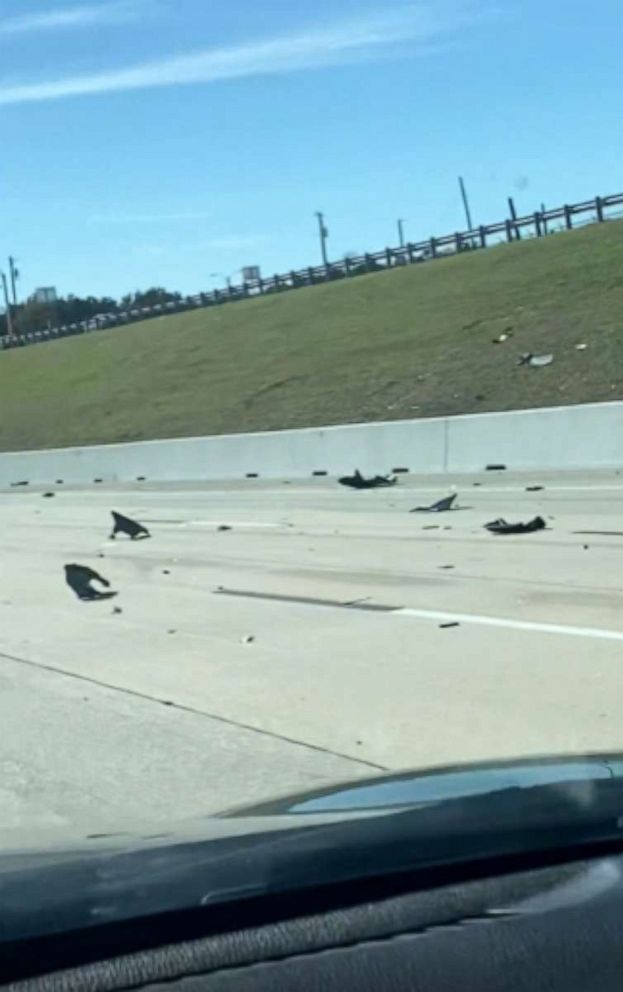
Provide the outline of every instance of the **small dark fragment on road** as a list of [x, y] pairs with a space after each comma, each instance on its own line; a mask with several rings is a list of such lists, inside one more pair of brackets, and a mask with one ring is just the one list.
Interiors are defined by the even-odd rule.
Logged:
[[542, 530], [546, 528], [546, 524], [542, 517], [538, 516], [531, 521], [525, 523], [521, 522], [512, 525], [502, 518], [496, 520], [484, 525], [485, 529], [496, 535], [512, 535], [533, 533]]
[[535, 485], [531, 486], [527, 486], [525, 491], [528, 492], [535, 492], [542, 491], [546, 488], [542, 485]]
[[459, 622], [453, 621], [455, 622], [449, 622], [441, 624], [440, 625], [440, 629], [446, 629], [455, 628], [460, 626]]
[[115, 511], [111, 511], [114, 523], [113, 529], [109, 539], [114, 540], [118, 532], [128, 535], [132, 540], [139, 539], [146, 539], [151, 537], [150, 532], [141, 524]]
[[115, 606], [112, 612], [114, 615], [118, 615], [123, 613], [123, 611], [121, 607]]
[[427, 525], [423, 527], [422, 526], [422, 530], [429, 531], [435, 530], [439, 530], [440, 529], [439, 525]]
[[234, 528], [228, 525], [219, 525], [217, 529], [219, 533], [220, 532], [223, 532], [230, 531]]
[[449, 564], [451, 565], [445, 565], [439, 566], [440, 571], [441, 570], [453, 570], [457, 566]]
[[495, 464], [490, 464], [486, 466], [486, 471], [505, 471], [508, 467], [504, 464], [497, 464], [493, 463]]
[[162, 572], [163, 575], [170, 575], [170, 570], [166, 569], [163, 569]]
[[452, 495], [444, 498], [428, 506], [419, 506], [409, 511], [410, 513], [417, 512], [437, 513], [449, 511], [453, 509], [453, 505], [457, 498], [457, 494]]
[[55, 493], [53, 492], [46, 492], [42, 494], [43, 499], [44, 498], [53, 498], [55, 497]]
[[81, 601], [89, 601], [109, 599], [115, 597], [118, 593], [113, 591], [102, 592], [90, 584], [95, 581], [103, 585], [108, 590], [110, 586], [110, 582], [88, 566], [73, 563], [64, 566], [66, 582]]

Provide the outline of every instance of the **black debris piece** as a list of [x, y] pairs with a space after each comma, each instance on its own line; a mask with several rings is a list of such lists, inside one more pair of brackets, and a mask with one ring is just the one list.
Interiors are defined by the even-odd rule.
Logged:
[[472, 485], [474, 487], [479, 487], [483, 484], [480, 482], [473, 482]]
[[583, 550], [589, 550], [589, 545], [583, 545]]
[[136, 481], [143, 482], [141, 481], [146, 481], [146, 477], [144, 476], [138, 476], [136, 480]]
[[440, 629], [446, 629], [455, 628], [460, 626], [459, 622], [453, 621], [455, 622], [451, 622], [440, 624]]
[[531, 521], [524, 523], [511, 524], [501, 518], [483, 526], [493, 534], [500, 535], [527, 534], [542, 530], [546, 528], [546, 524], [542, 517], [538, 516]]
[[221, 525], [217, 528], [218, 532], [224, 532], [231, 531], [232, 527], [228, 525]]
[[352, 476], [345, 476], [338, 479], [339, 484], [357, 490], [369, 489], [392, 486], [397, 483], [397, 478], [390, 476], [376, 476], [368, 478], [363, 477], [357, 469]]
[[255, 642], [255, 636], [253, 635], [248, 635], [242, 638], [242, 643], [245, 644], [250, 644]]
[[166, 632], [170, 635], [172, 635], [176, 633], [177, 631], [174, 629], [170, 629]]
[[170, 575], [170, 570], [166, 569], [165, 568], [162, 572], [162, 574], [166, 575]]
[[46, 492], [42, 494], [43, 498], [53, 498], [55, 497], [55, 493], [53, 492]]
[[12, 483], [11, 482], [11, 487], [20, 487], [29, 485], [28, 481], [20, 481]]
[[122, 614], [123, 611], [121, 607], [115, 606], [112, 612], [115, 616], [116, 615]]
[[119, 533], [127, 534], [132, 540], [139, 539], [145, 539], [151, 537], [150, 533], [144, 526], [137, 522], [114, 511], [111, 511], [114, 523], [110, 539], [114, 540], [118, 532]]
[[428, 512], [432, 513], [445, 512], [449, 511], [453, 509], [453, 505], [457, 498], [457, 494], [453, 494], [436, 502], [429, 506], [419, 506], [408, 512]]
[[544, 490], [546, 488], [542, 485], [532, 485], [534, 486], [530, 486], [526, 487], [526, 492], [536, 492]]
[[441, 528], [437, 525], [427, 525], [422, 528], [423, 530], [428, 531], [437, 530]]
[[456, 566], [452, 565], [441, 565], [443, 566], [439, 566], [440, 570], [451, 570], [455, 569]]
[[92, 587], [91, 582], [96, 581], [102, 584], [108, 590], [110, 586], [109, 581], [87, 566], [73, 563], [64, 566], [66, 582], [72, 589], [80, 600], [87, 601], [109, 599], [114, 597], [118, 594], [113, 591], [104, 592]]
[[57, 486], [58, 485], [64, 484], [64, 480], [62, 479], [57, 479], [56, 482]]
[[508, 467], [504, 464], [490, 464], [486, 466], [486, 471], [505, 471]]

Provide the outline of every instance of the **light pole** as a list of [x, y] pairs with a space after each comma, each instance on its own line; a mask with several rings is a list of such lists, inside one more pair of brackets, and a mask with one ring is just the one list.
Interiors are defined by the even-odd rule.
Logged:
[[322, 212], [316, 212], [316, 216], [318, 221], [322, 257], [325, 270], [329, 266], [327, 254], [326, 241], [329, 236], [329, 232], [324, 222], [324, 216]]
[[402, 249], [405, 245], [404, 234], [404, 229], [403, 225], [404, 223], [403, 219], [398, 219], [397, 224], [398, 226], [399, 244]]
[[472, 219], [469, 204], [466, 190], [463, 178], [459, 176], [459, 184], [465, 212], [467, 222], [467, 226], [469, 231], [473, 230]]
[[14, 306], [17, 307], [17, 301], [16, 282], [19, 277], [19, 273], [16, 266], [16, 258], [9, 256], [9, 267], [12, 295], [12, 301]]

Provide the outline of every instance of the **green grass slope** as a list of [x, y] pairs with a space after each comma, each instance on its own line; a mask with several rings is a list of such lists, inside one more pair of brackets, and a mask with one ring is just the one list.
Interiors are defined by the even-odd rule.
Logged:
[[[611, 223], [383, 273], [171, 317], [0, 354], [0, 450], [8, 450], [465, 413], [618, 399], [623, 398], [623, 221]], [[519, 352], [554, 352], [554, 364], [541, 370], [516, 366]], [[493, 344], [491, 339], [509, 328], [513, 336], [503, 344]], [[575, 350], [580, 341], [588, 344], [585, 351]]]

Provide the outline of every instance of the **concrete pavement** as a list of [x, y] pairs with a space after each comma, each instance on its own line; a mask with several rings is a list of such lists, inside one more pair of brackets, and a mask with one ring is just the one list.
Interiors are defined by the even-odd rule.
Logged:
[[[391, 769], [512, 755], [618, 748], [623, 742], [619, 713], [623, 692], [623, 477], [613, 473], [524, 476], [495, 473], [457, 478], [460, 510], [440, 515], [408, 514], [409, 509], [448, 494], [449, 479], [404, 477], [393, 490], [350, 492], [325, 479], [293, 483], [250, 481], [231, 485], [62, 489], [51, 500], [27, 488], [0, 493], [3, 526], [0, 571], [0, 828], [84, 822], [95, 830], [139, 817], [144, 824], [193, 816], [299, 789]], [[81, 604], [64, 582], [63, 564], [74, 561], [89, 565], [110, 579], [119, 596], [110, 601]], [[540, 512], [551, 529], [523, 537], [493, 537], [481, 525], [497, 516], [526, 520]], [[154, 534], [150, 542], [108, 541], [111, 508], [143, 521]], [[539, 492], [525, 491], [532, 482], [546, 486]]]

